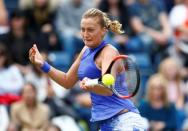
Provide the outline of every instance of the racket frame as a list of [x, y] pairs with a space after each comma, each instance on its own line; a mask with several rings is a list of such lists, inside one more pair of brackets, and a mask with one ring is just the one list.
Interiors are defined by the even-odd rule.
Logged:
[[111, 69], [115, 61], [119, 59], [130, 59], [133, 63], [135, 67], [136, 73], [137, 81], [135, 89], [133, 93], [127, 96], [120, 95], [113, 87], [112, 85], [108, 87], [109, 86], [105, 86], [105, 87], [110, 88], [113, 92], [114, 93], [119, 97], [125, 99], [131, 98], [132, 97], [136, 95], [139, 89], [140, 83], [140, 74], [139, 69], [136, 63], [127, 55], [119, 55], [115, 57], [110, 64], [106, 72], [104, 73], [106, 74], [110, 74], [111, 73]]

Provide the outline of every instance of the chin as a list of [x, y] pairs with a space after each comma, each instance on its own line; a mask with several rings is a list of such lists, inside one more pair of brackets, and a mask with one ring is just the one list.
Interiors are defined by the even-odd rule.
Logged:
[[85, 45], [92, 48], [94, 46], [92, 41], [85, 41]]

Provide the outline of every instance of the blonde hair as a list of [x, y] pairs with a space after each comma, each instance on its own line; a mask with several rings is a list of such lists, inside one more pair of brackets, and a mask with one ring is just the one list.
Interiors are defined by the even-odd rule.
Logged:
[[106, 27], [107, 29], [112, 31], [112, 32], [120, 34], [124, 33], [124, 31], [120, 28], [122, 28], [122, 24], [119, 23], [119, 21], [115, 20], [114, 21], [110, 20], [106, 13], [105, 13], [100, 10], [95, 8], [92, 8], [88, 10], [83, 14], [82, 18], [98, 17], [100, 18], [100, 23], [99, 23], [102, 27]]
[[167, 93], [167, 84], [166, 80], [162, 75], [158, 73], [159, 74], [155, 74], [150, 77], [147, 83], [146, 98], [150, 103], [153, 102], [152, 95], [153, 95], [152, 93], [154, 87], [155, 89], [155, 86], [161, 86], [163, 91], [162, 98], [162, 100], [165, 106], [168, 106], [169, 104]]
[[169, 68], [167, 67], [173, 67], [176, 71], [177, 69], [177, 75], [176, 73], [175, 79], [178, 83], [181, 79], [180, 71], [178, 70], [180, 70], [180, 66], [179, 65], [173, 58], [169, 57], [165, 59], [160, 63], [159, 67], [159, 71], [163, 76], [164, 74], [164, 76], [167, 80], [169, 76], [168, 75], [166, 72], [167, 72]]

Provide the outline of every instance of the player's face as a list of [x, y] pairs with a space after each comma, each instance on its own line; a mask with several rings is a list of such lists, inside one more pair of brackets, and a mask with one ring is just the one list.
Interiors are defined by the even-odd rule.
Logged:
[[97, 17], [93, 17], [95, 18], [83, 18], [81, 21], [81, 35], [84, 42], [86, 46], [91, 47], [89, 48], [94, 48], [98, 46], [103, 39], [104, 36], [106, 32], [106, 28], [101, 26], [99, 23], [99, 18]]

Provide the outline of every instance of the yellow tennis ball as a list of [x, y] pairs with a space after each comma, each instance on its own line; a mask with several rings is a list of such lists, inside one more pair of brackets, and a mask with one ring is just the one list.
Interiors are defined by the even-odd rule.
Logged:
[[111, 74], [106, 74], [102, 77], [102, 81], [104, 85], [109, 86], [113, 84], [114, 84], [115, 79], [114, 78]]

